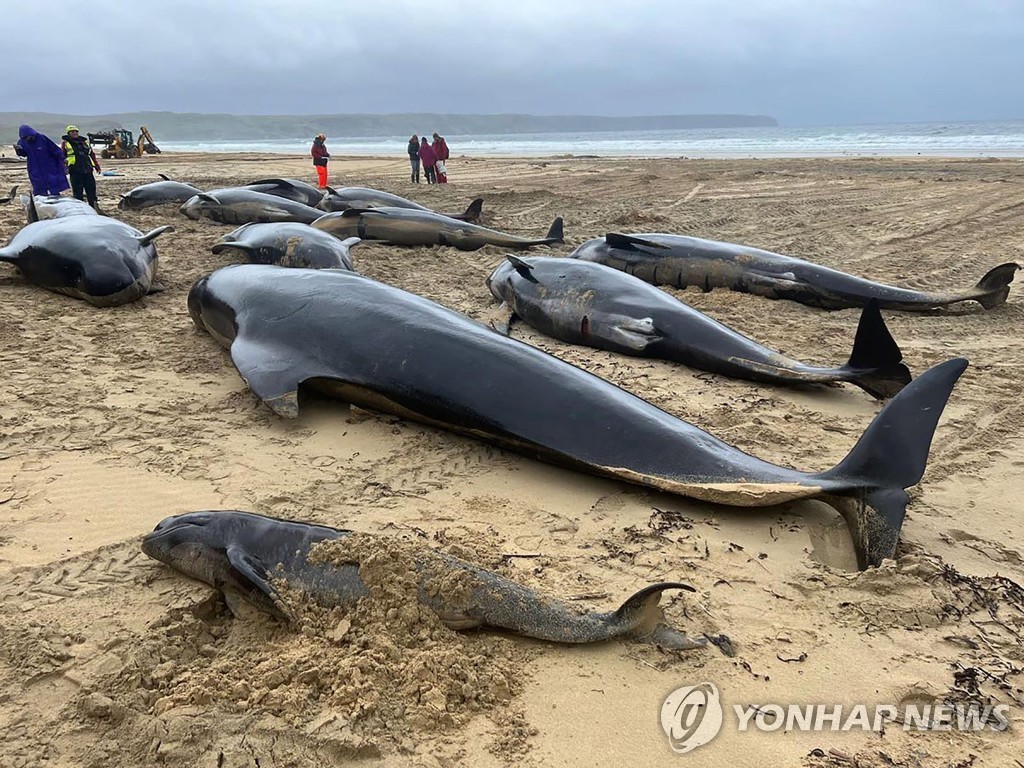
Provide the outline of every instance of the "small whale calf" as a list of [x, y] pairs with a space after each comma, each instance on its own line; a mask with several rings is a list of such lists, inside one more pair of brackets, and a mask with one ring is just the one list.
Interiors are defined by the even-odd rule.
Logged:
[[[301, 591], [307, 599], [325, 607], [348, 606], [369, 597], [369, 590], [361, 579], [359, 561], [339, 565], [311, 556], [319, 544], [347, 539], [353, 532], [317, 525], [293, 522], [237, 511], [203, 511], [165, 518], [142, 542], [143, 553], [221, 591], [230, 607], [237, 612], [239, 599], [280, 618], [290, 618], [290, 612], [280, 598], [280, 587]], [[418, 599], [452, 629], [491, 628], [557, 643], [591, 643], [626, 637], [680, 651], [706, 646], [708, 638], [691, 638], [663, 623], [658, 603], [665, 590], [696, 591], [686, 584], [675, 582], [654, 583], [631, 596], [614, 612], [581, 614], [518, 583], [445, 554], [425, 549], [415, 562], [419, 582]], [[453, 576], [458, 588], [452, 593], [435, 587]]]

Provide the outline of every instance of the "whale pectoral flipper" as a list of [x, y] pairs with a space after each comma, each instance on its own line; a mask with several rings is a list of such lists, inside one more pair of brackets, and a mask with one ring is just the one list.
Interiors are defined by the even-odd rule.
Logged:
[[[243, 586], [263, 594], [268, 599], [264, 604], [269, 610], [280, 618], [289, 619], [288, 614], [279, 605], [277, 591], [271, 583], [268, 571], [264, 563], [258, 558], [248, 553], [236, 545], [231, 545], [226, 548], [225, 553], [235, 577]], [[230, 589], [224, 593], [231, 608]]]
[[171, 225], [163, 225], [137, 238], [138, 242], [143, 246], [147, 245], [161, 235], [168, 232], [173, 232], [175, 228]]
[[247, 553], [238, 546], [232, 545], [226, 548], [226, 555], [231, 566], [237, 575], [241, 577], [251, 586], [269, 597], [274, 598], [276, 593], [269, 580], [269, 575], [265, 566], [260, 560]]
[[538, 283], [538, 280], [533, 275], [533, 266], [524, 260], [512, 254], [506, 254], [505, 257], [515, 269], [517, 273], [525, 279], [534, 283]]
[[516, 316], [514, 312], [507, 302], [503, 302], [488, 313], [483, 319], [484, 323], [503, 336], [509, 336], [512, 322], [515, 320]]
[[644, 351], [651, 344], [663, 338], [663, 334], [658, 330], [652, 318], [639, 318], [623, 315], [609, 315], [604, 317], [591, 317], [591, 327], [595, 327], [595, 320], [600, 322], [609, 324], [614, 335], [614, 339], [628, 348], [640, 352]]
[[241, 330], [231, 344], [230, 351], [232, 359], [239, 373], [253, 392], [279, 416], [295, 419], [298, 415], [298, 388], [301, 382], [318, 374], [305, 375], [303, 360], [294, 360], [294, 353], [289, 350], [275, 350], [257, 341], [246, 338]]

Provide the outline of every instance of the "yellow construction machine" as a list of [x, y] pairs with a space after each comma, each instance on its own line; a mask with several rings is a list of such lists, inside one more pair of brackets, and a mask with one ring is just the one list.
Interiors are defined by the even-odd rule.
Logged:
[[89, 141], [95, 146], [102, 147], [100, 154], [103, 159], [115, 158], [120, 159], [139, 157], [144, 153], [153, 154], [161, 153], [147, 128], [143, 125], [140, 129], [140, 135], [136, 143], [132, 132], [122, 128], [115, 128], [108, 131], [97, 132], [88, 134]]

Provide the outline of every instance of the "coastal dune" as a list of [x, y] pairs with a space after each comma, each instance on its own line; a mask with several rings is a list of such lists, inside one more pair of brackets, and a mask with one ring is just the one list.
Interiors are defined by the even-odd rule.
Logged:
[[[727, 707], [722, 733], [688, 758], [711, 766], [1008, 766], [1020, 755], [1014, 732], [823, 731], [737, 732], [733, 704], [1007, 703], [1013, 729], [1023, 725], [1024, 529], [1020, 523], [1024, 373], [1024, 285], [1016, 282], [1004, 307], [884, 316], [914, 375], [952, 356], [971, 360], [941, 420], [925, 476], [912, 495], [898, 559], [858, 574], [844, 521], [825, 504], [805, 501], [768, 509], [727, 509], [557, 468], [449, 433], [309, 395], [297, 421], [279, 420], [252, 395], [217, 342], [193, 328], [184, 300], [195, 279], [232, 261], [209, 250], [228, 228], [180, 217], [173, 206], [119, 213], [118, 195], [161, 174], [208, 189], [275, 176], [315, 179], [309, 158], [289, 155], [168, 153], [104, 165], [121, 175], [99, 178], [100, 207], [142, 231], [174, 223], [158, 244], [163, 293], [104, 311], [30, 285], [10, 267], [0, 268], [0, 766], [57, 765], [295, 766], [302, 765], [679, 765], [658, 720], [663, 699], [676, 688], [711, 681]], [[671, 232], [756, 245], [881, 281], [921, 289], [967, 287], [998, 262], [1024, 261], [1021, 222], [1024, 162], [906, 158], [727, 160], [461, 157], [454, 141], [447, 186], [410, 185], [404, 157], [346, 157], [343, 140], [331, 143], [331, 185], [380, 187], [438, 210], [456, 210], [483, 196], [485, 226], [529, 236], [563, 215], [567, 240], [557, 255], [606, 232]], [[684, 580], [698, 592], [664, 600], [669, 622], [693, 635], [729, 635], [735, 650], [676, 653], [624, 643], [567, 648], [493, 633], [452, 633], [394, 589], [345, 616], [306, 605], [298, 629], [253, 614], [234, 619], [210, 591], [140, 554], [138, 539], [165, 516], [198, 509], [241, 509], [397, 537], [444, 549], [588, 610], [610, 610], [646, 583]], [[610, 381], [762, 459], [807, 470], [826, 469], [842, 458], [881, 406], [854, 387], [775, 388], [557, 342], [517, 323], [511, 334]], [[788, 356], [824, 365], [849, 355], [859, 311], [828, 312], [731, 292], [666, 291]], [[505, 255], [500, 249], [394, 248], [369, 243], [351, 250], [356, 270], [484, 321], [494, 305], [483, 280]], [[380, 552], [369, 568], [398, 585], [410, 567], [397, 550]], [[0, 207], [0, 243], [25, 224], [17, 204]], [[27, 182], [22, 168], [0, 164], [0, 189]]]

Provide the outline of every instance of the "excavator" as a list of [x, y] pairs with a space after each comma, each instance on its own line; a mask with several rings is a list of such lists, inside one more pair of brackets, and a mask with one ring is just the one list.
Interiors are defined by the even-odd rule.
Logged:
[[94, 145], [102, 148], [100, 154], [103, 159], [115, 158], [120, 159], [140, 157], [143, 153], [152, 154], [160, 154], [161, 150], [156, 145], [148, 129], [142, 125], [137, 143], [131, 131], [121, 128], [87, 134], [89, 141]]

